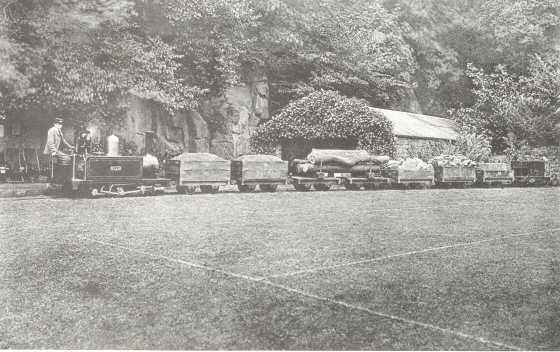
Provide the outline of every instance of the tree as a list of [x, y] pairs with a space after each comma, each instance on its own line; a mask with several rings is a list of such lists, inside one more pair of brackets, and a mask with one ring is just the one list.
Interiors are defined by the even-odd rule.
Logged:
[[503, 151], [515, 141], [529, 144], [534, 146], [556, 144], [560, 141], [560, 61], [558, 57], [550, 57], [545, 59], [535, 55], [530, 62], [527, 75], [511, 74], [504, 66], [498, 66], [494, 72], [488, 73], [469, 64], [467, 73], [474, 83], [473, 93], [476, 98], [474, 106], [455, 110], [451, 113], [464, 129], [488, 136], [492, 139], [492, 145], [496, 151]]
[[[39, 104], [44, 110], [58, 111], [83, 119], [98, 117], [106, 119], [123, 116], [123, 98], [129, 94], [156, 101], [169, 110], [192, 108], [196, 106], [197, 98], [204, 93], [203, 89], [189, 84], [178, 77], [179, 65], [177, 61], [180, 56], [173, 47], [156, 35], [149, 35], [140, 28], [135, 11], [135, 2], [128, 0], [90, 0], [86, 1], [60, 0], [43, 1], [35, 0], [16, 0], [6, 5], [3, 37], [18, 44], [11, 51], [18, 50], [18, 65], [16, 69], [23, 77], [20, 81], [26, 83], [26, 90], [11, 88], [6, 84], [1, 100], [5, 109], [14, 112]], [[6, 63], [14, 65], [13, 55], [7, 55]]]

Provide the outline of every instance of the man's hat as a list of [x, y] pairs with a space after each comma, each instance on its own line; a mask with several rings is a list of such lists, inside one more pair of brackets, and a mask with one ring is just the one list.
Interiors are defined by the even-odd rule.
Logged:
[[63, 124], [64, 122], [65, 121], [61, 118], [55, 118], [54, 120], [54, 124], [55, 123]]

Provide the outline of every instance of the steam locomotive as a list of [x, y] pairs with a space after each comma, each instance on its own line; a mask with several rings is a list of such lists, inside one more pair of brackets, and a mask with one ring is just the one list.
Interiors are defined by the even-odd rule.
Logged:
[[163, 193], [165, 188], [169, 186], [170, 180], [158, 177], [156, 172], [159, 167], [157, 158], [150, 154], [153, 136], [153, 132], [147, 132], [139, 133], [145, 136], [146, 142], [146, 154], [142, 156], [118, 156], [119, 141], [117, 136], [108, 136], [107, 141], [107, 154], [92, 151], [92, 145], [89, 132], [85, 131], [79, 134], [75, 148], [71, 153], [53, 157], [51, 161], [51, 192], [61, 189], [65, 196], [79, 196], [83, 197], [105, 195], [114, 196], [137, 195], [149, 195]]

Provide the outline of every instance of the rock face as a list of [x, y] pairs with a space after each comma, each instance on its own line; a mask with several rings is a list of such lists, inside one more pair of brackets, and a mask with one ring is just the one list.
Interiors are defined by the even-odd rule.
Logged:
[[249, 137], [261, 120], [269, 119], [269, 102], [268, 83], [266, 79], [260, 78], [249, 80], [243, 85], [227, 89], [222, 96], [209, 98], [201, 103], [197, 111], [180, 112], [170, 116], [159, 104], [134, 97], [130, 98], [127, 114], [121, 126], [114, 132], [127, 142], [135, 142], [140, 152], [144, 147], [144, 137], [135, 133], [150, 130], [155, 132], [158, 138], [155, 144], [156, 153], [162, 154], [166, 152], [177, 154], [181, 152], [210, 152], [227, 159], [231, 159], [249, 152]]

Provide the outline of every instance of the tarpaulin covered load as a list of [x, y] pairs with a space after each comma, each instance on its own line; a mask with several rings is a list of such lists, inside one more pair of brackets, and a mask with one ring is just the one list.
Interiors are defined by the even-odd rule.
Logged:
[[306, 159], [294, 159], [291, 163], [291, 170], [296, 175], [314, 176], [312, 175], [318, 172], [337, 173], [368, 174], [380, 170], [380, 166], [389, 160], [389, 157], [383, 156], [373, 155], [364, 150], [341, 150], [319, 149], [313, 149]]
[[259, 155], [244, 155], [232, 161], [231, 174], [231, 179], [242, 183], [248, 181], [285, 181], [288, 175], [288, 162], [282, 160], [281, 158], [271, 155], [257, 154]]
[[351, 167], [360, 163], [368, 163], [381, 164], [389, 160], [390, 157], [373, 155], [364, 150], [341, 150], [319, 149], [312, 149], [312, 152], [307, 156], [307, 160], [312, 163], [317, 165], [320, 164], [337, 164], [342, 166]]

